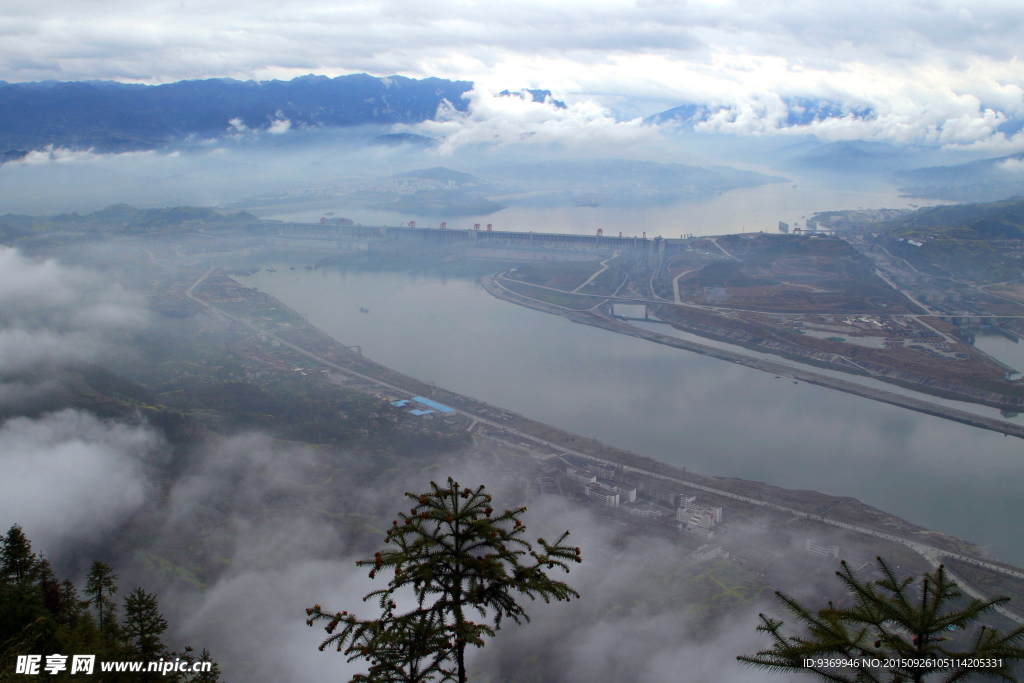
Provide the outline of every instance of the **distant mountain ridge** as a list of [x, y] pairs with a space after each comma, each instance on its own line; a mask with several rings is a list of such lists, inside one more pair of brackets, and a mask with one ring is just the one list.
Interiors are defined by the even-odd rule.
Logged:
[[929, 167], [897, 172], [893, 176], [895, 181], [901, 185], [900, 191], [908, 196], [964, 202], [978, 202], [995, 201], [1024, 194], [1024, 152], [1011, 155], [948, 166]]
[[[787, 115], [784, 125], [788, 127], [806, 125], [828, 119], [850, 117], [855, 119], [866, 120], [871, 118], [876, 114], [870, 107], [851, 107], [838, 102], [800, 97], [782, 98], [787, 108]], [[715, 116], [732, 111], [733, 107], [722, 105], [711, 105], [700, 103], [691, 103], [678, 106], [646, 118], [645, 122], [653, 124], [674, 123], [693, 125], [706, 121]]]
[[244, 82], [230, 79], [193, 80], [153, 86], [107, 82], [68, 82], [8, 83], [0, 81], [0, 154], [14, 160], [20, 153], [49, 146], [112, 152], [151, 149], [191, 137], [213, 138], [247, 129], [266, 130], [276, 121], [289, 120], [291, 127], [335, 127], [374, 124], [417, 123], [433, 118], [443, 100], [464, 112], [468, 104], [461, 96], [473, 88], [472, 82], [433, 78], [415, 79], [398, 76], [380, 78], [364, 74], [335, 77], [307, 76], [287, 81]]

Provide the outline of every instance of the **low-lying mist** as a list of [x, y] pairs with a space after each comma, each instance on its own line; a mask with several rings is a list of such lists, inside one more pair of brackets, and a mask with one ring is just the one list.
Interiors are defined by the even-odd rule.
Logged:
[[[682, 199], [691, 202], [715, 197], [729, 186], [674, 177], [670, 168], [638, 166], [635, 162], [735, 169], [787, 180], [771, 192], [781, 195], [791, 184], [847, 193], [836, 195], [831, 204], [803, 205], [816, 210], [908, 205], [897, 196], [892, 170], [956, 163], [978, 158], [979, 154], [940, 148], [899, 148], [881, 143], [869, 148], [860, 143], [826, 143], [810, 136], [739, 136], [690, 132], [669, 126], [619, 121], [599, 112], [561, 114], [553, 119], [551, 107], [510, 98], [491, 98], [502, 106], [475, 118], [440, 119], [413, 126], [312, 129], [293, 128], [277, 134], [245, 129], [218, 139], [186, 141], [174, 148], [106, 155], [86, 150], [47, 149], [0, 165], [0, 213], [30, 214], [87, 213], [122, 202], [143, 208], [186, 205], [251, 209], [259, 216], [285, 217], [308, 208], [307, 220], [319, 219], [315, 212], [337, 209], [366, 224], [398, 223], [416, 216], [416, 211], [372, 211], [333, 198], [401, 172], [423, 168], [444, 167], [477, 175], [501, 205], [510, 207], [595, 205], [643, 211]], [[436, 144], [374, 144], [376, 138], [396, 131], [433, 138]], [[775, 225], [767, 217], [757, 229]], [[551, 197], [552, 188], [564, 191]]]

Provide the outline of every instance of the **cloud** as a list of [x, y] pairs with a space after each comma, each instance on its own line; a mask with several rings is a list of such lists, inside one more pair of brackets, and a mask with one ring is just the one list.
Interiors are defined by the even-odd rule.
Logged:
[[561, 145], [578, 153], [586, 147], [626, 147], [656, 142], [660, 134], [655, 128], [643, 124], [640, 118], [619, 122], [609, 109], [591, 100], [577, 102], [563, 108], [550, 101], [536, 102], [526, 98], [499, 96], [485, 89], [475, 88], [466, 95], [469, 100], [467, 111], [459, 111], [455, 107], [442, 105], [435, 119], [409, 128], [423, 134], [443, 139], [437, 150], [438, 154], [449, 155], [461, 148], [470, 146], [502, 147], [507, 145], [536, 146]]
[[268, 133], [277, 135], [285, 133], [289, 131], [291, 127], [291, 121], [287, 119], [274, 119], [271, 123], [267, 130]]
[[591, 101], [612, 107], [620, 118], [630, 119], [686, 103], [709, 104], [732, 112], [713, 121], [712, 129], [745, 134], [773, 133], [792, 128], [778, 125], [779, 101], [795, 98], [834, 101], [850, 107], [871, 107], [878, 115], [868, 121], [840, 119], [806, 129], [830, 138], [862, 137], [951, 145], [1021, 145], [994, 130], [999, 118], [1024, 116], [1024, 78], [1018, 64], [1019, 46], [1024, 38], [1024, 10], [1017, 2], [987, 0], [972, 3], [970, 10], [946, 1], [893, 3], [874, 0], [853, 4], [773, 0], [768, 2], [644, 0], [467, 3], [451, 0], [427, 4], [401, 0], [375, 0], [354, 4], [226, 0], [218, 3], [131, 3], [115, 0], [100, 8], [59, 0], [43, 0], [6, 13], [0, 50], [0, 78], [10, 81], [45, 79], [106, 79], [152, 83], [194, 78], [229, 76], [242, 79], [290, 78], [312, 72], [329, 75], [361, 72], [470, 79], [493, 91], [526, 85], [550, 89], [566, 101]]
[[30, 151], [23, 157], [16, 160], [5, 162], [5, 165], [41, 166], [58, 164], [59, 165], [94, 162], [105, 158], [128, 158], [153, 155], [153, 151], [141, 151], [102, 155], [95, 153], [91, 150], [74, 150], [48, 145], [44, 149]]
[[15, 523], [21, 524], [30, 538], [46, 553], [51, 553], [65, 543], [87, 541], [110, 530], [145, 503], [151, 489], [143, 467], [159, 454], [162, 443], [157, 434], [143, 426], [132, 426], [101, 420], [91, 415], [73, 410], [65, 410], [36, 419], [20, 417], [7, 420], [0, 427], [0, 526], [4, 531]]
[[107, 337], [111, 333], [144, 325], [148, 318], [137, 297], [91, 271], [63, 266], [53, 259], [40, 261], [27, 258], [16, 249], [0, 246], [0, 403], [9, 405], [21, 396], [28, 399], [43, 391], [57, 369], [98, 360], [108, 351]]
[[1018, 174], [1024, 172], [1024, 159], [1011, 158], [1003, 161], [997, 164], [997, 168], [1005, 172], [1012, 174]]
[[[486, 483], [499, 508], [522, 501], [520, 479], [459, 460], [424, 464], [426, 471], [367, 478], [348, 468], [338, 469], [329, 454], [302, 445], [279, 442], [260, 434], [243, 434], [216, 442], [190, 456], [190, 466], [169, 492], [164, 528], [153, 536], [175, 545], [182, 538], [222, 562], [223, 571], [201, 593], [179, 584], [159, 589], [175, 630], [174, 641], [208, 646], [227, 674], [240, 680], [291, 683], [327, 676], [347, 678], [365, 668], [334, 651], [318, 652], [324, 631], [306, 626], [303, 608], [318, 604], [371, 617], [375, 610], [373, 601], [363, 602], [362, 596], [382, 585], [381, 577], [373, 581], [354, 564], [380, 547], [393, 512], [407, 505], [401, 492], [427, 490], [429, 479], [444, 480], [446, 472], [457, 472], [461, 484]], [[687, 591], [707, 565], [684, 569], [686, 549], [651, 536], [622, 539], [617, 526], [597, 519], [587, 510], [570, 509], [561, 499], [533, 500], [525, 520], [531, 537], [551, 537], [569, 528], [585, 559], [565, 577], [584, 597], [579, 601], [549, 604], [524, 600], [533, 622], [520, 628], [509, 624], [483, 649], [470, 652], [470, 669], [504, 680], [540, 679], [572, 683], [625, 677], [643, 683], [677, 680], [767, 681], [771, 678], [737, 666], [735, 655], [757, 649], [756, 614], [763, 605], [756, 599], [738, 605], [727, 619], [713, 618], [687, 602]], [[255, 648], [254, 642], [275, 642], [273, 649]], [[723, 592], [708, 578], [713, 593]], [[243, 633], [231, 625], [247, 623]], [[731, 600], [725, 592], [714, 601]], [[368, 531], [352, 533], [361, 524]]]

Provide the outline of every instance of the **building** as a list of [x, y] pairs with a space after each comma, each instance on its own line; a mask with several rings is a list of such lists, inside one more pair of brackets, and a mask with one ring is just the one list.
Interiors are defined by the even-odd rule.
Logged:
[[452, 413], [456, 412], [455, 409], [423, 397], [413, 397], [411, 400], [416, 402], [426, 407], [442, 413]]
[[671, 508], [675, 508], [680, 495], [673, 491], [652, 485], [644, 484], [641, 492], [644, 497]]
[[630, 514], [635, 516], [649, 518], [661, 517], [665, 514], [659, 507], [652, 503], [647, 501], [641, 501], [639, 502], [620, 502], [620, 508]]
[[810, 553], [827, 559], [838, 559], [840, 550], [839, 546], [831, 545], [826, 546], [817, 544], [813, 542], [808, 537], [805, 542], [805, 550]]
[[695, 535], [705, 540], [709, 540], [714, 537], [714, 531], [703, 527], [695, 526], [687, 526], [684, 530], [688, 533]]
[[1012, 381], [1022, 380], [1022, 373], [1018, 371], [1012, 369], [1008, 369], [1004, 374], [1005, 379]]
[[682, 500], [680, 506], [677, 510], [677, 520], [684, 521], [695, 515], [706, 515], [712, 520], [712, 524], [720, 523], [722, 519], [722, 507], [708, 506], [696, 503], [695, 499], [684, 502]]
[[779, 224], [779, 231], [783, 233], [788, 234], [790, 231], [790, 227], [787, 223], [780, 221]]
[[598, 483], [590, 483], [585, 486], [585, 492], [588, 497], [608, 507], [615, 508], [619, 507], [620, 501], [619, 494], [616, 490], [608, 488]]
[[584, 485], [593, 484], [597, 483], [597, 477], [589, 472], [578, 470], [571, 467], [567, 467], [567, 476], [570, 480], [575, 481]]
[[687, 528], [694, 527], [699, 527], [707, 529], [711, 529], [715, 524], [713, 518], [708, 513], [695, 513], [679, 519], [677, 512], [677, 519], [685, 524]]
[[599, 477], [597, 480], [598, 483], [607, 488], [617, 491], [620, 495], [621, 502], [635, 502], [637, 498], [637, 487], [627, 483], [611, 481]]
[[723, 550], [721, 546], [716, 546], [712, 547], [706, 544], [701, 546], [695, 551], [688, 556], [688, 559], [695, 562], [701, 562], [719, 558], [728, 559], [729, 553]]

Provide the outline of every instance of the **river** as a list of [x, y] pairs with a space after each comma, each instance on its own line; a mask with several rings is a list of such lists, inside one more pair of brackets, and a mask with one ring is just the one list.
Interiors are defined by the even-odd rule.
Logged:
[[893, 186], [883, 183], [859, 182], [845, 188], [801, 178], [798, 184], [770, 184], [661, 204], [649, 202], [591, 207], [565, 206], [532, 206], [526, 203], [513, 203], [509, 207], [489, 215], [454, 217], [427, 216], [369, 209], [346, 204], [344, 198], [328, 198], [248, 209], [260, 218], [300, 222], [318, 222], [322, 216], [345, 217], [367, 225], [397, 225], [415, 219], [420, 227], [436, 227], [444, 219], [450, 229], [469, 229], [474, 223], [493, 224], [495, 230], [554, 232], [565, 234], [595, 234], [599, 228], [607, 235], [641, 236], [645, 232], [650, 236], [678, 237], [683, 234], [712, 235], [762, 231], [777, 232], [779, 221], [803, 225], [805, 219], [820, 211], [866, 208], [913, 208], [947, 202], [902, 197]]
[[276, 274], [263, 270], [238, 280], [274, 295], [345, 344], [362, 346], [364, 355], [404, 373], [583, 435], [707, 475], [740, 477], [786, 487], [851, 496], [910, 521], [976, 542], [1004, 560], [1024, 565], [1024, 446], [1016, 439], [811, 385], [631, 337], [582, 325], [493, 298], [471, 277], [354, 268], [302, 269], [310, 258], [275, 254], [259, 261], [276, 268]]

